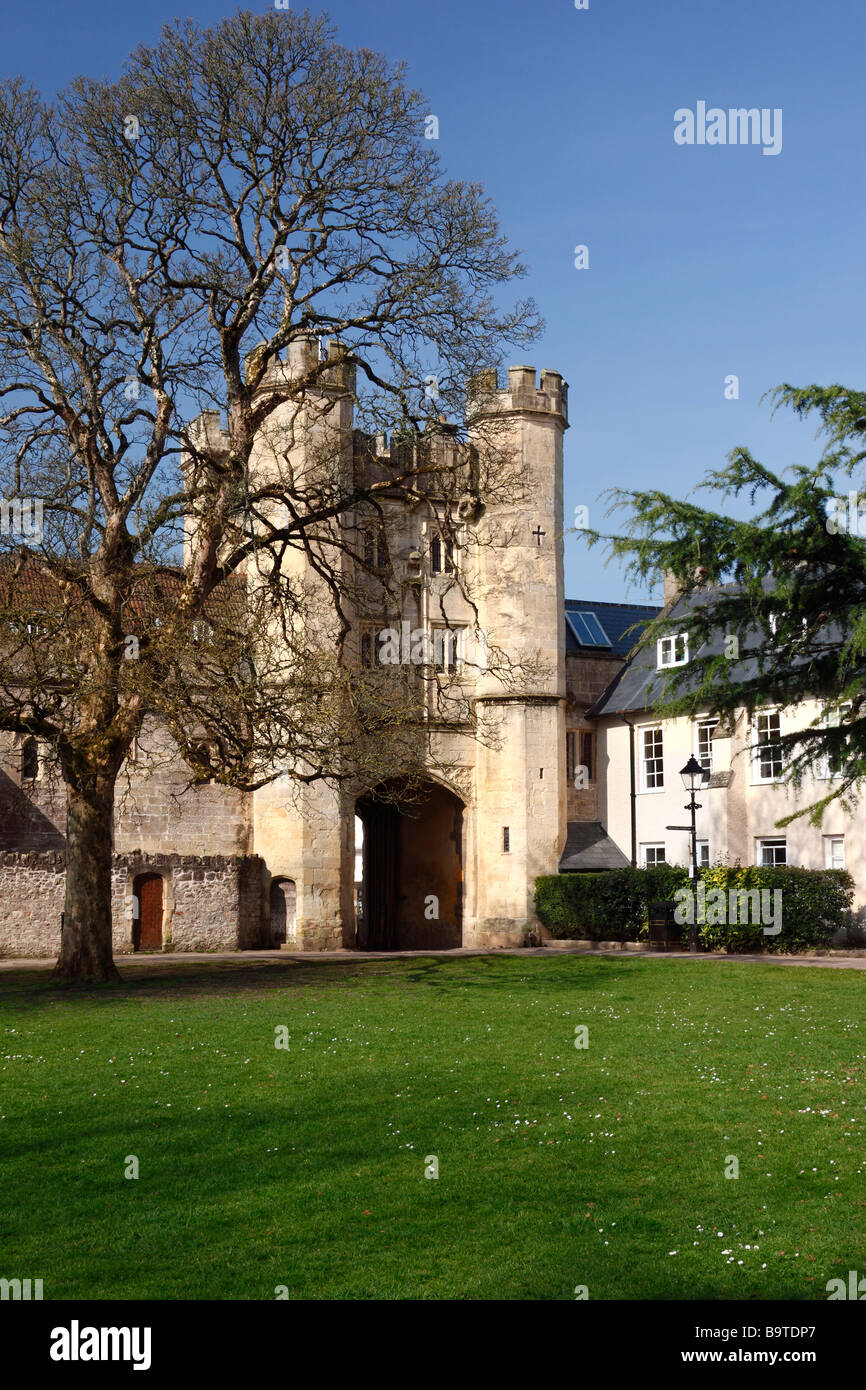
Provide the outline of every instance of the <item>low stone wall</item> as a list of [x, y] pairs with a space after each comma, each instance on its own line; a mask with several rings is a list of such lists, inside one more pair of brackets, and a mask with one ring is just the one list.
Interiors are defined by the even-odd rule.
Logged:
[[239, 943], [239, 861], [210, 857], [205, 860], [184, 860], [172, 871], [173, 907], [171, 918], [171, 942], [173, 949], [183, 951], [207, 951], [237, 948]]
[[[112, 877], [113, 949], [117, 955], [133, 951], [133, 885], [136, 874], [160, 872], [164, 879], [163, 948], [186, 951], [212, 951], [254, 947], [264, 944], [263, 865], [258, 857], [151, 855], [136, 853], [115, 856]], [[54, 956], [58, 953], [65, 888], [65, 856], [59, 852], [0, 852], [0, 956]]]
[[0, 954], [8, 956], [54, 956], [59, 952], [61, 921], [65, 891], [65, 858], [61, 852], [24, 852], [0, 851]]

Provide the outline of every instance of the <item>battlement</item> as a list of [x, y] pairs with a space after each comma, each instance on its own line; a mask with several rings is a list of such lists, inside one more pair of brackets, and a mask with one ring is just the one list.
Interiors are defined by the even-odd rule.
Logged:
[[500, 388], [496, 369], [490, 369], [479, 374], [473, 381], [470, 394], [470, 414], [497, 414], [526, 411], [559, 416], [564, 428], [568, 428], [568, 384], [564, 382], [560, 373], [549, 369], [542, 369], [538, 385], [534, 366], [515, 365], [508, 367], [508, 385]]
[[228, 453], [231, 443], [229, 432], [221, 428], [221, 414], [219, 410], [209, 410], [201, 413], [190, 422], [189, 433], [194, 447], [203, 452], [222, 454]]
[[470, 459], [465, 445], [456, 438], [456, 427], [441, 424], [416, 437], [406, 436], [394, 429], [389, 439], [387, 434], [371, 435], [355, 429], [353, 438], [354, 474], [357, 485], [366, 486], [388, 481], [402, 474], [418, 473], [414, 484], [419, 491], [438, 496], [459, 485], [462, 491], [469, 478]]
[[[354, 393], [356, 375], [355, 366], [347, 357], [348, 351], [345, 344], [337, 338], [327, 340], [325, 358], [321, 358], [318, 337], [307, 334], [294, 339], [288, 344], [284, 360], [272, 360], [259, 386], [261, 390], [305, 381], [311, 390], [319, 390], [326, 394]], [[262, 350], [256, 347], [244, 358], [247, 376], [255, 366], [256, 355]]]

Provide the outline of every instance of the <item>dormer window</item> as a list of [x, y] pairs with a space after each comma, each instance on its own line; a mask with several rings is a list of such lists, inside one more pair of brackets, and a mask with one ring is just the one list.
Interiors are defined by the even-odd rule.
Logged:
[[[773, 638], [777, 638], [781, 623], [781, 618], [778, 612], [774, 611], [768, 615], [768, 625]], [[805, 616], [801, 618], [801, 632], [798, 638], [795, 636], [794, 640], [806, 641], [809, 635], [809, 619]]]
[[657, 669], [661, 669], [688, 664], [688, 636], [685, 632], [676, 635], [659, 638], [657, 645]]

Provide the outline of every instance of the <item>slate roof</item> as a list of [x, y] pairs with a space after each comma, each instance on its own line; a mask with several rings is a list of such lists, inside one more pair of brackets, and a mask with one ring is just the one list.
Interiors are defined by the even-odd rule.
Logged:
[[565, 603], [566, 615], [587, 612], [593, 615], [610, 641], [610, 645], [590, 645], [579, 640], [570, 624], [566, 621], [566, 654], [590, 651], [622, 657], [626, 657], [635, 645], [647, 623], [661, 611], [657, 606], [612, 603], [587, 600], [567, 599]]
[[559, 865], [559, 872], [572, 872], [595, 871], [629, 867], [630, 861], [610, 838], [599, 822], [569, 822], [567, 840]]
[[[655, 641], [635, 651], [604, 693], [586, 713], [591, 717], [651, 710], [661, 700], [665, 685], [665, 677], [672, 668], [662, 671], [657, 670], [657, 651]], [[745, 684], [756, 676], [757, 660], [752, 653], [767, 640], [767, 633], [757, 626], [742, 640], [740, 659], [730, 663], [731, 679], [734, 684]], [[735, 591], [737, 586], [732, 584], [720, 586], [713, 590], [700, 590], [679, 599], [671, 605], [669, 616], [675, 622], [678, 615], [685, 615], [713, 600], [714, 595]], [[722, 655], [726, 649], [726, 635], [720, 626], [700, 648], [701, 655]], [[700, 681], [697, 672], [690, 675], [688, 665], [680, 667], [676, 693], [685, 694]], [[821, 640], [832, 646], [842, 641], [842, 633], [837, 624], [829, 623], [821, 631]], [[810, 655], [793, 656], [790, 665], [797, 666], [809, 662]], [[674, 626], [669, 629], [670, 635], [677, 630]]]
[[[667, 672], [657, 670], [657, 655], [655, 643], [649, 643], [635, 652], [604, 693], [586, 713], [593, 717], [637, 711], [649, 711], [662, 698]], [[706, 591], [681, 598], [671, 605], [669, 616], [674, 619], [680, 613], [684, 614], [705, 602], [710, 595]], [[720, 633], [701, 650], [722, 652], [724, 648], [724, 636]], [[688, 685], [687, 667], [683, 667], [680, 676], [680, 689], [684, 691]]]

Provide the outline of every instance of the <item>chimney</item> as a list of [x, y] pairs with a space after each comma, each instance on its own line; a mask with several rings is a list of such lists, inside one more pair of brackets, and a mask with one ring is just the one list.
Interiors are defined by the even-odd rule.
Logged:
[[[680, 580], [670, 571], [665, 571], [663, 581], [663, 597], [664, 607], [668, 606], [681, 597], [684, 592], [684, 588]], [[708, 572], [704, 566], [696, 566], [693, 572], [693, 577], [691, 591], [704, 587]]]
[[680, 582], [674, 574], [670, 571], [665, 571], [663, 585], [663, 602], [665, 607], [671, 605], [681, 595], [681, 587]]

